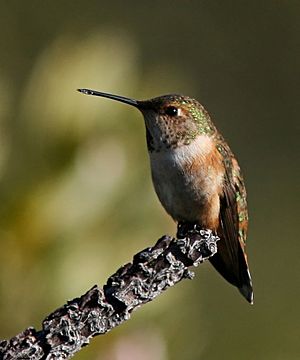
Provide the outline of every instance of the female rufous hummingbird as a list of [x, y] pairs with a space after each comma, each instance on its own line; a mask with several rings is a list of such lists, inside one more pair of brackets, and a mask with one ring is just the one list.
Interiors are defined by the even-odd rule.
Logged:
[[108, 98], [133, 106], [140, 110], [144, 117], [146, 132], [147, 145], [150, 159], [152, 178], [155, 190], [161, 203], [169, 215], [178, 223], [185, 223], [198, 224], [201, 228], [213, 230], [220, 238], [217, 253], [209, 259], [213, 265], [226, 280], [237, 287], [241, 293], [249, 302], [253, 304], [253, 289], [245, 249], [248, 220], [246, 192], [239, 165], [228, 145], [213, 123], [207, 111], [199, 102], [189, 97], [180, 95], [164, 95], [148, 100], [141, 101], [88, 89], [77, 89], [81, 93]]

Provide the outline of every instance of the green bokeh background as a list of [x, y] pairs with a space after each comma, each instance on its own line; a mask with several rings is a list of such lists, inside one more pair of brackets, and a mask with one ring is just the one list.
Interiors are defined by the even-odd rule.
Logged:
[[206, 263], [196, 270], [196, 279], [179, 284], [134, 314], [131, 320], [108, 334], [97, 338], [77, 355], [76, 359], [144, 360], [191, 359], [294, 360], [300, 357], [299, 299], [300, 295], [299, 226], [299, 117], [295, 110], [299, 104], [299, 1], [127, 1], [10, 1], [0, 0], [0, 245], [0, 338], [10, 338], [31, 324], [40, 330], [42, 318], [66, 301], [83, 293], [96, 283], [101, 284], [122, 264], [129, 261], [134, 253], [152, 244], [164, 233], [174, 234], [175, 226], [159, 204], [151, 184], [142, 117], [136, 110], [108, 100], [83, 96], [74, 90], [79, 87], [87, 87], [142, 99], [172, 92], [182, 93], [199, 99], [207, 108], [239, 159], [247, 184], [250, 215], [248, 250], [255, 291], [255, 305], [251, 306]]

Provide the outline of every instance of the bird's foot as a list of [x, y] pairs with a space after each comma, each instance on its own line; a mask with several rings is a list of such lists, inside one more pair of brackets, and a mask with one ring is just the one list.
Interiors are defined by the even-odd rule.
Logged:
[[177, 228], [177, 232], [176, 237], [179, 238], [184, 238], [192, 234], [199, 234], [200, 230], [202, 230], [201, 226], [197, 223], [185, 222], [179, 222]]

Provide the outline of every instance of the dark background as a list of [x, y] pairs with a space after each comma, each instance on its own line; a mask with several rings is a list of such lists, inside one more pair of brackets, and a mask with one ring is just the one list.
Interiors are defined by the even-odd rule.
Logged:
[[250, 223], [247, 251], [254, 282], [255, 304], [251, 306], [207, 264], [200, 267], [194, 280], [181, 283], [133, 315], [131, 320], [107, 335], [93, 340], [92, 344], [78, 354], [76, 359], [108, 359], [115, 360], [138, 359], [244, 359], [298, 359], [300, 354], [299, 335], [300, 272], [298, 223], [299, 219], [299, 123], [296, 109], [299, 104], [299, 1], [110, 1], [9, 1], [0, 0], [0, 245], [0, 338], [9, 338], [31, 325], [39, 329], [43, 318], [67, 300], [80, 295], [96, 283], [101, 284], [122, 264], [129, 261], [134, 253], [152, 244], [164, 233], [174, 234], [175, 226], [159, 204], [151, 184], [142, 118], [136, 110], [111, 101], [83, 96], [74, 90], [79, 87], [88, 87], [141, 99], [171, 92], [182, 93], [196, 98], [204, 104], [236, 154], [243, 170], [248, 190]]

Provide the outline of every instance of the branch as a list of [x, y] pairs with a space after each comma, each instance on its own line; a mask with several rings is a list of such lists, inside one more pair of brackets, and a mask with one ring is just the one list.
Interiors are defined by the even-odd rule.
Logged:
[[148, 248], [136, 254], [132, 262], [125, 265], [109, 278], [106, 285], [101, 289], [96, 285], [79, 298], [73, 299], [49, 315], [42, 323], [42, 330], [38, 331], [31, 327], [9, 340], [0, 340], [0, 360], [20, 359], [41, 360], [69, 359], [84, 346], [96, 335], [104, 334], [129, 319], [132, 311], [155, 298], [163, 291], [184, 279], [192, 279], [194, 275], [187, 267], [196, 266], [206, 260], [217, 252], [216, 242], [220, 239], [209, 230], [202, 230], [196, 226], [179, 225], [176, 240], [166, 235], [159, 239], [154, 247]]

